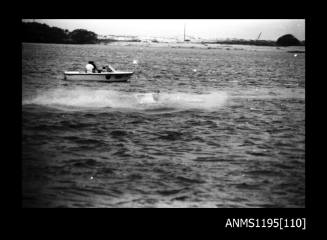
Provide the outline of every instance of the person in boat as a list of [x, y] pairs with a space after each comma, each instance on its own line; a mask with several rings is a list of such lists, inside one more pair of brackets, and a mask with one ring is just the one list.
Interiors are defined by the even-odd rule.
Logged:
[[107, 65], [103, 67], [102, 71], [105, 72], [114, 72], [115, 71], [113, 67], [111, 65]]
[[99, 72], [99, 71], [96, 66], [94, 62], [93, 61], [89, 61], [87, 65], [86, 66], [86, 72], [89, 73], [95, 73]]
[[107, 65], [103, 67], [102, 71], [105, 72], [112, 72], [112, 69], [108, 66], [110, 65]]

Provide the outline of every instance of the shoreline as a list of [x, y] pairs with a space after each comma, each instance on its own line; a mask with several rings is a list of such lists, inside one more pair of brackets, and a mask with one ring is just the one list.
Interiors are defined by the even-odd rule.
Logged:
[[121, 46], [126, 47], [140, 47], [145, 48], [143, 47], [156, 48], [164, 48], [187, 49], [192, 49], [215, 50], [248, 50], [252, 51], [269, 50], [277, 50], [285, 52], [296, 53], [305, 53], [305, 46], [268, 46], [243, 44], [209, 43], [211, 44], [206, 43], [192, 42], [140, 42], [118, 41], [107, 43], [81, 44], [74, 44], [56, 43], [22, 42], [24, 44], [54, 44], [59, 45], [57, 44], [68, 45], [72, 45], [105, 46], [103, 47], [109, 46], [113, 46], [117, 47]]

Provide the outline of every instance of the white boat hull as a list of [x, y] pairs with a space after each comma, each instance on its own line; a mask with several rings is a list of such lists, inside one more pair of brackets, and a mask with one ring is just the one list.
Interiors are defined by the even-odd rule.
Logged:
[[126, 82], [132, 76], [133, 72], [117, 72], [119, 71], [112, 72], [94, 73], [74, 72], [70, 71], [66, 71], [65, 73], [64, 71], [64, 79], [67, 80], [87, 81], [97, 81], [116, 82]]

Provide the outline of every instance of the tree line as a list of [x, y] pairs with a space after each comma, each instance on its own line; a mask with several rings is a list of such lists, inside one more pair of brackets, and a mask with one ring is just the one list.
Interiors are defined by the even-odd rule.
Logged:
[[88, 44], [93, 44], [98, 42], [97, 35], [96, 33], [83, 29], [78, 29], [71, 31], [66, 30], [56, 27], [51, 27], [46, 24], [43, 24], [35, 22], [22, 22], [22, 42], [49, 43], [53, 43]]
[[[117, 40], [99, 40], [96, 33], [83, 29], [76, 29], [71, 32], [57, 27], [51, 27], [46, 24], [43, 24], [35, 22], [22, 22], [22, 42], [48, 43], [88, 44], [104, 42], [108, 43]], [[228, 40], [212, 42], [201, 42], [204, 44], [216, 43], [225, 44], [237, 44], [248, 45], [271, 46], [302, 46], [306, 45], [304, 41], [300, 41], [290, 34], [287, 34], [282, 36], [275, 41], [257, 40]], [[141, 41], [139, 40], [131, 40], [134, 41]]]
[[267, 46], [286, 46], [284, 47], [291, 46], [305, 46], [305, 41], [301, 41], [296, 38], [292, 35], [291, 34], [287, 34], [280, 37], [275, 41], [269, 40], [249, 40], [239, 39], [225, 40], [210, 42], [201, 42], [204, 44], [223, 44], [248, 45]]

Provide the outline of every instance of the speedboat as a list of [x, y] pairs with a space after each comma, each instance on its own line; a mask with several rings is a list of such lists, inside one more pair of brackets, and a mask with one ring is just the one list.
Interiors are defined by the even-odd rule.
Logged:
[[[131, 72], [117, 71], [110, 65], [105, 65], [102, 70], [95, 70], [98, 72], [87, 72], [69, 71], [65, 71], [64, 74], [64, 79], [67, 80], [91, 80], [96, 81], [117, 82], [126, 82], [131, 76], [134, 72]], [[92, 62], [94, 66], [95, 66], [93, 62]]]
[[67, 80], [87, 80], [98, 81], [117, 82], [126, 82], [131, 77], [134, 72], [115, 71], [111, 72], [88, 73], [85, 72], [73, 71], [65, 71], [64, 74], [64, 79]]

